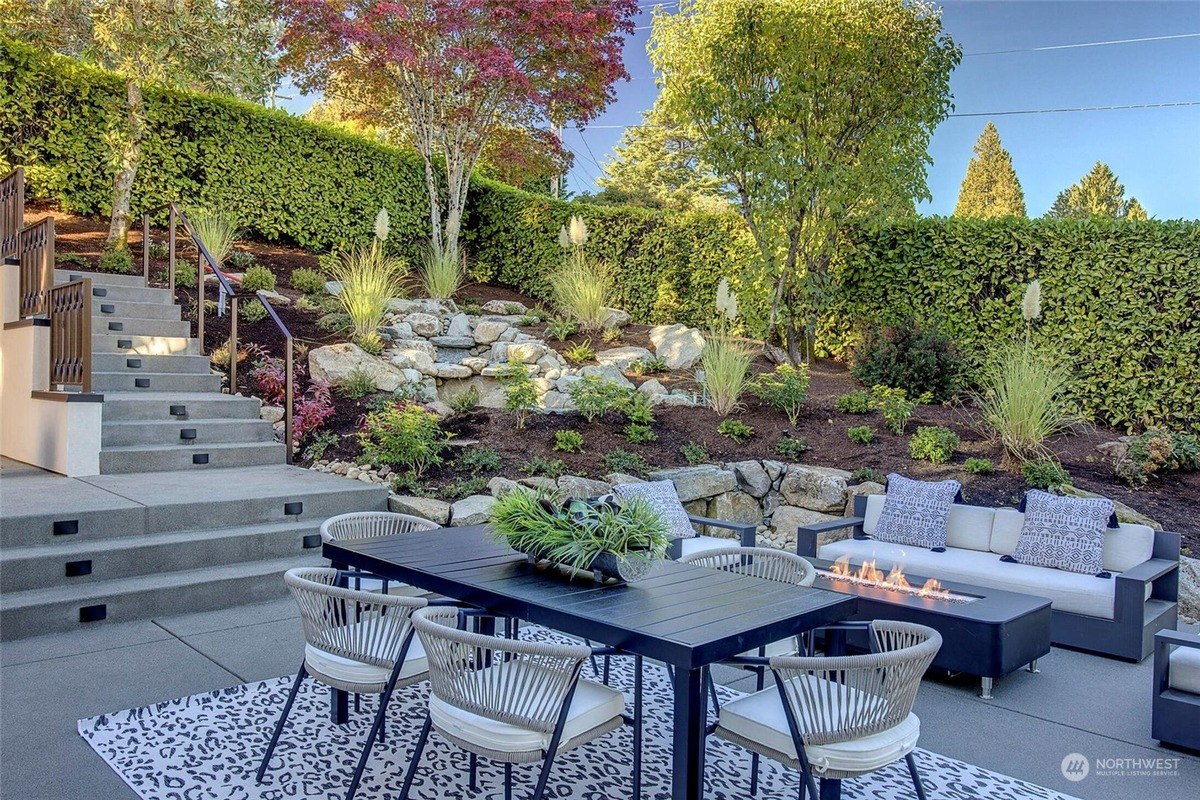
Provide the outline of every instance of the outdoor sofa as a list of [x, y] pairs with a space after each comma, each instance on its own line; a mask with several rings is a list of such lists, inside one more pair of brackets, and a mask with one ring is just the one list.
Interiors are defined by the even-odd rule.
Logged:
[[1152, 712], [1152, 736], [1163, 744], [1200, 751], [1200, 636], [1176, 631], [1162, 631], [1155, 636], [1154, 673], [1154, 688]]
[[[883, 507], [885, 495], [855, 496], [854, 515], [798, 528], [797, 554], [834, 561], [846, 555], [856, 565], [872, 559], [885, 572], [892, 566], [901, 566], [909, 573], [983, 587], [1049, 598], [1052, 602], [1051, 640], [1055, 644], [1139, 662], [1150, 654], [1157, 631], [1175, 629], [1178, 616], [1178, 580], [1181, 535], [1127, 522], [1105, 532], [1102, 563], [1110, 578], [1017, 563], [1001, 563], [1001, 556], [1011, 556], [1020, 536], [1024, 515], [1016, 509], [982, 507], [956, 503], [949, 514], [945, 553], [870, 539]], [[818, 547], [818, 535], [852, 526], [853, 537]]]

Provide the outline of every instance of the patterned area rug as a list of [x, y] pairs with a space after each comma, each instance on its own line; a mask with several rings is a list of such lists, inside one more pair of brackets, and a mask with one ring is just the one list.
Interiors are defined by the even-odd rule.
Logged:
[[[255, 771], [294, 678], [277, 678], [79, 721], [78, 732], [123, 780], [144, 800], [271, 800], [343, 797], [374, 714], [376, 698], [363, 696], [361, 710], [343, 727], [329, 723], [329, 690], [305, 680], [262, 786], [255, 783]], [[632, 734], [628, 725], [569, 752], [555, 762], [546, 797], [603, 800], [630, 796]], [[360, 800], [395, 800], [426, 710], [428, 683], [397, 691], [390, 705], [387, 743], [375, 747], [357, 796]], [[1072, 800], [1065, 795], [920, 749], [915, 754], [929, 797], [941, 800]], [[498, 800], [503, 797], [502, 767], [480, 759], [479, 794], [468, 790], [467, 755], [432, 733], [411, 796], [416, 800]], [[671, 686], [665, 669], [646, 665], [643, 797], [670, 796]], [[749, 798], [750, 754], [741, 748], [710, 736], [706, 754], [706, 798]], [[905, 765], [901, 761], [868, 776], [843, 782], [843, 797], [891, 800], [916, 797]], [[796, 798], [799, 776], [776, 763], [762, 760], [758, 798]], [[528, 798], [536, 778], [537, 764], [516, 766], [514, 797]], [[632, 687], [631, 659], [613, 659], [612, 686]], [[522, 638], [552, 638], [542, 631], [522, 630]], [[722, 702], [740, 695], [720, 686]]]

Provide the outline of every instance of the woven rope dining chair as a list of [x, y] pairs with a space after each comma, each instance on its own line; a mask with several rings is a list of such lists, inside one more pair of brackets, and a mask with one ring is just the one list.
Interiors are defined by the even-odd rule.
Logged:
[[[320, 525], [320, 534], [323, 543], [397, 535], [439, 529], [438, 524], [416, 516], [390, 512], [352, 512], [328, 518]], [[393, 589], [408, 588], [407, 584], [393, 582], [380, 578], [354, 575], [355, 588], [379, 589], [386, 593]], [[346, 569], [346, 564], [332, 563], [333, 568]]]
[[876, 620], [870, 625], [873, 652], [862, 655], [827, 657], [776, 657], [768, 660], [777, 685], [732, 701], [722, 707], [713, 734], [802, 772], [801, 800], [807, 789], [815, 799], [820, 796], [817, 781], [836, 780], [868, 774], [904, 757], [919, 800], [926, 798], [913, 754], [921, 727], [912, 709], [922, 678], [941, 646], [942, 638], [934, 629], [910, 623]]
[[295, 568], [285, 573], [284, 581], [299, 606], [305, 642], [305, 655], [257, 773], [257, 781], [261, 783], [301, 684], [307, 675], [326, 686], [348, 692], [380, 695], [379, 707], [346, 795], [348, 800], [354, 797], [376, 736], [384, 740], [386, 711], [394, 689], [421, 681], [427, 676], [427, 661], [419, 640], [414, 635], [411, 619], [414, 612], [429, 605], [424, 598], [389, 595], [346, 588], [337, 584], [344, 582], [344, 575], [333, 568]]
[[[592, 652], [591, 647], [500, 638], [459, 629], [468, 614], [453, 609], [432, 607], [416, 611], [412, 620], [428, 656], [431, 689], [428, 714], [422, 728], [399, 797], [406, 800], [431, 729], [469, 753], [505, 764], [505, 799], [512, 800], [512, 764], [542, 762], [532, 800], [542, 799], [554, 757], [626, 724], [624, 694], [603, 685], [580, 679], [581, 668]], [[635, 747], [633, 771], [634, 799], [640, 794], [640, 716], [633, 717]]]

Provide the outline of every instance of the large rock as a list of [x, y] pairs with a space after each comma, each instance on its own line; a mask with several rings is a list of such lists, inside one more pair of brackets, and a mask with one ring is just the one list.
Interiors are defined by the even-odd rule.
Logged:
[[481, 306], [482, 311], [489, 314], [494, 314], [507, 315], [511, 313], [522, 314], [526, 313], [527, 309], [522, 303], [512, 301], [490, 300]]
[[496, 320], [482, 319], [477, 324], [474, 330], [473, 335], [474, 341], [480, 344], [489, 345], [497, 341], [504, 332], [510, 328], [509, 324], [505, 322]]
[[509, 361], [515, 360], [528, 364], [534, 364], [547, 353], [548, 347], [540, 341], [526, 341], [507, 345], [504, 358]]
[[449, 522], [451, 510], [451, 505], [446, 502], [431, 498], [393, 494], [389, 496], [388, 504], [389, 510], [395, 513], [407, 514], [417, 516], [443, 526]]
[[[776, 545], [795, 553], [797, 531], [799, 527], [840, 518], [836, 515], [826, 514], [799, 507], [784, 505], [775, 509], [771, 517], [770, 527], [774, 535], [773, 539]], [[818, 546], [849, 537], [852, 531], [851, 527], [818, 535]]]
[[392, 324], [384, 329], [392, 340], [412, 340], [415, 334], [411, 327], [408, 323], [400, 321]]
[[624, 310], [612, 308], [605, 308], [605, 316], [602, 322], [603, 328], [622, 328], [628, 325], [631, 321], [631, 315]]
[[498, 498], [514, 490], [523, 488], [517, 482], [500, 476], [496, 476], [489, 480], [487, 486], [493, 497]]
[[647, 359], [652, 356], [651, 352], [645, 348], [633, 346], [623, 346], [602, 351], [596, 354], [596, 361], [602, 365], [611, 365], [625, 372], [634, 362]]
[[749, 494], [739, 491], [721, 494], [709, 501], [706, 515], [710, 518], [733, 523], [758, 525], [763, 521], [762, 509], [757, 499]]
[[414, 312], [405, 317], [404, 320], [417, 335], [427, 338], [439, 335], [442, 331], [442, 325], [440, 319], [436, 316], [422, 312]]
[[732, 468], [738, 480], [739, 487], [756, 498], [764, 497], [772, 487], [772, 480], [761, 463], [755, 460], [736, 462], [726, 464], [726, 468]]
[[470, 378], [473, 374], [471, 368], [460, 364], [442, 363], [435, 363], [434, 368], [436, 377], [444, 379], [463, 379]]
[[550, 390], [543, 393], [539, 399], [539, 404], [541, 408], [548, 412], [559, 413], [565, 413], [577, 410], [572, 398], [568, 394], [554, 390]]
[[625, 377], [617, 367], [610, 365], [589, 365], [584, 367], [580, 370], [580, 374], [584, 376], [594, 375], [606, 380], [614, 382], [623, 388], [630, 389], [634, 388], [634, 384]]
[[824, 513], [841, 513], [844, 508], [849, 472], [838, 469], [798, 464], [794, 464], [789, 466], [781, 485], [781, 491], [786, 504]]
[[451, 527], [457, 527], [482, 524], [488, 521], [491, 509], [495, 502], [495, 498], [489, 495], [473, 495], [456, 502], [451, 506], [450, 523]]
[[463, 313], [458, 313], [451, 317], [447, 326], [446, 333], [447, 336], [461, 337], [471, 337], [470, 317]]
[[1186, 556], [1181, 556], [1179, 583], [1179, 609], [1181, 615], [1194, 622], [1200, 619], [1200, 560]]
[[565, 497], [574, 498], [589, 498], [606, 494], [611, 490], [611, 486], [605, 482], [578, 476], [562, 476], [557, 483], [557, 488]]
[[370, 376], [376, 388], [381, 391], [392, 392], [407, 381], [402, 369], [381, 358], [369, 354], [353, 343], [339, 343], [310, 350], [308, 359], [309, 373], [312, 380], [324, 383], [337, 384], [353, 372], [360, 371]]
[[443, 335], [430, 337], [430, 342], [440, 349], [446, 349], [469, 350], [475, 346], [475, 340], [469, 335], [463, 336]]
[[680, 324], [665, 326], [657, 326], [650, 330], [649, 337], [655, 348], [655, 354], [666, 362], [667, 367], [673, 370], [689, 369], [699, 361], [705, 342], [703, 335], [699, 330]]
[[637, 391], [647, 395], [653, 398], [666, 396], [668, 391], [659, 380], [652, 378], [645, 381], [637, 387]]
[[338, 296], [342, 293], [342, 283], [339, 281], [332, 280], [330, 281], [326, 281], [324, 285], [325, 290], [329, 295]]
[[650, 472], [648, 476], [650, 480], [669, 480], [673, 482], [680, 500], [685, 503], [701, 499], [705, 499], [736, 490], [737, 482], [733, 472], [709, 465], [668, 469]]
[[393, 313], [402, 316], [414, 313], [423, 313], [439, 317], [457, 313], [458, 309], [457, 305], [453, 300], [445, 299], [412, 299], [390, 298], [387, 303], [388, 310]]
[[645, 479], [625, 473], [615, 472], [603, 476], [605, 481], [614, 486], [631, 483], [644, 483]]
[[456, 397], [473, 389], [477, 391], [479, 396], [477, 407], [492, 409], [500, 409], [504, 407], [505, 397], [503, 388], [497, 381], [477, 376], [464, 380], [447, 380], [437, 387], [437, 395], [440, 400], [452, 404]]
[[886, 495], [886, 487], [882, 484], [871, 481], [864, 481], [847, 489], [846, 501], [844, 511], [845, 516], [850, 516], [854, 515], [854, 500], [856, 496], [877, 495]]
[[415, 369], [425, 375], [435, 374], [434, 360], [436, 355], [435, 348], [423, 339], [412, 339], [397, 342], [387, 352], [387, 356], [392, 364], [403, 369]]

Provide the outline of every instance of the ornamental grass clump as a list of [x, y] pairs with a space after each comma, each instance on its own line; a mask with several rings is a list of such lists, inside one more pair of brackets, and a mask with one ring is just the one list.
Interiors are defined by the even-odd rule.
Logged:
[[453, 249], [441, 248], [431, 244], [424, 249], [421, 255], [420, 282], [426, 296], [435, 299], [450, 299], [461, 289], [466, 279], [466, 266], [465, 257]]
[[186, 215], [194, 234], [218, 265], [222, 265], [230, 255], [238, 236], [238, 221], [236, 216], [226, 211], [201, 206], [188, 209]]
[[339, 254], [337, 261], [330, 266], [331, 277], [342, 285], [336, 298], [352, 322], [354, 341], [371, 353], [381, 349], [378, 329], [386, 312], [388, 299], [401, 295], [403, 281], [407, 273], [407, 267], [403, 259], [386, 254], [383, 249], [383, 238], [379, 238], [378, 233], [386, 234], [386, 227], [377, 225], [376, 236], [369, 246], [359, 247]]
[[560, 229], [559, 243], [567, 251], [561, 267], [550, 278], [553, 301], [559, 311], [573, 320], [585, 331], [596, 332], [601, 330], [608, 315], [607, 301], [610, 290], [610, 278], [605, 269], [586, 254], [584, 249], [588, 236], [587, 227], [581, 217], [573, 216], [567, 226]]
[[1041, 315], [1041, 290], [1039, 281], [1032, 281], [1027, 288], [1021, 306], [1026, 325], [1023, 340], [1001, 346], [984, 369], [975, 401], [987, 429], [1004, 447], [1003, 467], [1013, 470], [1030, 461], [1053, 459], [1053, 455], [1044, 442], [1052, 436], [1069, 430], [1078, 420], [1068, 412], [1064, 398], [1072, 384], [1070, 373], [1054, 351], [1033, 341], [1033, 324]]
[[700, 362], [702, 372], [697, 377], [709, 406], [721, 417], [727, 416], [741, 407], [740, 397], [751, 386], [750, 371], [753, 354], [749, 346], [742, 340], [732, 335], [730, 331], [738, 314], [736, 298], [729, 292], [727, 282], [723, 278], [718, 288], [717, 305], [719, 313], [715, 324], [702, 350]]

